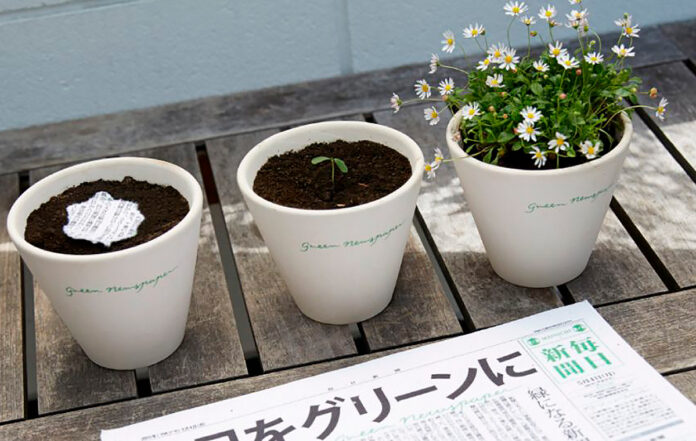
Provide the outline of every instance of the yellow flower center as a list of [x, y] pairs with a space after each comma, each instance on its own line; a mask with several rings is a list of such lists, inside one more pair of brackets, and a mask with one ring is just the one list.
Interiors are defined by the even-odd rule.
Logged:
[[663, 113], [665, 110], [663, 106], [658, 106], [656, 110], [657, 110], [658, 113]]
[[474, 36], [478, 35], [478, 31], [477, 29], [473, 29], [471, 32], [472, 35]]
[[444, 89], [446, 90], [444, 91], [448, 91], [451, 90], [451, 85], [447, 84]]
[[534, 130], [535, 129], [531, 126], [527, 126], [526, 131], [528, 134], [532, 134]]
[[558, 48], [554, 48], [552, 52], [555, 55], [559, 55], [560, 53], [560, 49]]
[[429, 90], [429, 86], [427, 84], [423, 84], [422, 87], [423, 92], [428, 92]]
[[534, 113], [530, 112], [527, 114], [527, 118], [530, 119], [534, 119], [535, 115]]
[[475, 115], [475, 109], [471, 108], [470, 108], [468, 112], [469, 115], [471, 116]]
[[569, 60], [565, 60], [564, 62], [566, 66], [570, 66], [571, 65], [571, 61]]
[[491, 82], [492, 85], [498, 85], [498, 80], [496, 79], [492, 79]]
[[505, 58], [505, 62], [507, 63], [511, 63], [512, 61], [512, 57], [511, 55], [507, 55]]
[[454, 41], [453, 38], [448, 38], [447, 41], [447, 45], [451, 45], [449, 46], [453, 45]]
[[428, 172], [432, 170], [432, 166], [430, 164], [426, 164], [425, 167], [425, 171], [427, 171]]
[[556, 143], [558, 146], [562, 146], [564, 143], [564, 139], [562, 138], [556, 138]]
[[545, 16], [547, 17], [551, 17], [552, 13], [552, 11], [550, 10], [546, 10], [545, 12]]
[[512, 12], [514, 13], [518, 13], [520, 12], [520, 8], [516, 6], [512, 8]]
[[431, 118], [437, 118], [438, 114], [436, 111], [432, 111], [431, 114]]
[[621, 55], [625, 55], [626, 53], [626, 49], [620, 49], [620, 53]]
[[488, 58], [484, 60], [483, 63], [483, 64], [487, 66], [488, 65], [490, 64], [490, 60]]
[[543, 157], [543, 155], [541, 151], [537, 151], [539, 152], [535, 152], [535, 158], [538, 159], [542, 159]]
[[502, 55], [500, 51], [498, 50], [497, 49], [494, 53], [494, 57], [498, 58]]
[[543, 70], [543, 66], [542, 65], [538, 65], [536, 66], [535, 66], [538, 71], [542, 71]]
[[626, 27], [626, 29], [625, 29], [627, 34], [629, 35], [633, 33], [633, 28], [631, 27]]
[[589, 155], [594, 155], [595, 153], [595, 148], [592, 146], [591, 146], [587, 148], [587, 151]]

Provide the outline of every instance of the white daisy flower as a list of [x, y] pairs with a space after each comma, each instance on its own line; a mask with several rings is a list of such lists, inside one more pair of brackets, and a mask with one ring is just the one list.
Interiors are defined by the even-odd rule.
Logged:
[[438, 55], [436, 54], [432, 54], [431, 56], [430, 63], [429, 65], [430, 69], [429, 73], [432, 74], [436, 72], [438, 67], [440, 64], [440, 60]]
[[403, 102], [400, 98], [396, 93], [393, 93], [393, 95], [390, 100], [391, 108], [394, 109], [394, 113], [397, 113], [400, 109]]
[[503, 76], [500, 74], [495, 74], [492, 76], [487, 76], [486, 83], [489, 87], [496, 88], [504, 87], [503, 80]]
[[519, 61], [519, 57], [515, 56], [516, 50], [512, 48], [508, 48], [504, 54], [500, 63], [500, 67], [504, 68], [506, 70], [512, 70], [516, 69], [516, 66]]
[[514, 2], [510, 1], [504, 6], [505, 14], [512, 16], [517, 16], [524, 12], [528, 9], [527, 5], [523, 2], [514, 1]]
[[440, 42], [443, 44], [442, 51], [449, 53], [453, 53], [455, 46], [455, 42], [454, 35], [452, 31], [447, 31], [443, 33], [443, 37], [444, 39]]
[[594, 144], [591, 140], [586, 140], [580, 144], [581, 152], [585, 155], [587, 159], [593, 159], [597, 157], [601, 150], [601, 143], [597, 140]]
[[634, 48], [630, 47], [626, 48], [622, 43], [620, 46], [616, 45], [612, 47], [612, 51], [620, 58], [629, 57], [634, 57], [636, 53], [633, 53]]
[[660, 120], [664, 120], [664, 115], [666, 110], [666, 106], [669, 104], [667, 99], [663, 97], [660, 101], [656, 109], [656, 114], [655, 112], [656, 117], [660, 119]]
[[530, 26], [536, 23], [536, 19], [534, 17], [526, 16], [525, 16], [520, 19], [520, 20], [522, 23], [528, 26]]
[[435, 148], [434, 151], [434, 162], [439, 163], [441, 163], [444, 159], [443, 153], [442, 152], [440, 148]]
[[623, 14], [625, 15], [619, 19], [614, 21], [615, 24], [620, 27], [627, 27], [631, 26], [632, 20], [632, 16], [627, 14]]
[[507, 47], [502, 43], [498, 43], [497, 45], [491, 45], [487, 52], [492, 62], [499, 63], [502, 58], [505, 51], [507, 51]]
[[573, 5], [581, 4], [582, 0], [569, 0], [569, 2], [572, 6]]
[[471, 120], [475, 117], [481, 115], [479, 104], [476, 102], [472, 102], [474, 103], [464, 105], [462, 108], [462, 117], [466, 120]]
[[639, 38], [639, 35], [640, 29], [636, 23], [636, 25], [632, 25], [628, 25], [623, 27], [622, 34], [623, 35], [630, 38]]
[[454, 91], [454, 83], [452, 78], [447, 78], [439, 83], [439, 85], [438, 90], [441, 96], [445, 96], [453, 93]]
[[546, 8], [541, 8], [538, 14], [538, 17], [543, 20], [549, 21], [550, 22], [556, 15], [556, 11], [555, 7], [549, 4]]
[[572, 10], [569, 14], [566, 14], [566, 18], [570, 21], [575, 21], [580, 22], [587, 18], [588, 14], [587, 9], [585, 9], [581, 11], [576, 10]]
[[549, 66], [543, 61], [539, 60], [540, 61], [535, 61], [533, 62], [533, 66], [537, 71], [542, 72], [546, 72], [549, 70]]
[[436, 108], [433, 105], [432, 107], [428, 109], [424, 109], [424, 117], [427, 122], [428, 120], [430, 125], [435, 125], [439, 122], [440, 118], [439, 113]]
[[526, 106], [520, 113], [526, 122], [535, 123], [540, 120], [543, 115], [539, 110], [532, 106]]
[[560, 132], [556, 132], [554, 139], [548, 141], [548, 145], [550, 150], [554, 150], [557, 154], [561, 150], [565, 151], [569, 146], [568, 142], [566, 141], [567, 137]]
[[546, 163], [547, 159], [546, 154], [546, 152], [540, 150], [537, 146], [533, 146], [532, 148], [533, 150], [529, 153], [532, 155], [532, 159], [534, 159], [534, 165], [538, 167], [539, 168], [543, 167]]
[[490, 65], [491, 61], [491, 60], [490, 56], [486, 58], [485, 59], [478, 62], [478, 66], [475, 68], [478, 70], [483, 71], [487, 70]]
[[530, 140], [535, 141], [537, 140], [536, 136], [542, 133], [536, 130], [533, 123], [528, 121], [523, 121], [518, 124], [516, 128], [517, 134], [520, 138], [524, 140], [529, 142]]
[[425, 99], [430, 97], [432, 92], [430, 86], [425, 79], [420, 79], [422, 80], [418, 80], [414, 86], [415, 92], [420, 99]]
[[475, 38], [485, 33], [485, 28], [477, 23], [474, 25], [470, 25], [466, 28], [463, 30], [463, 34], [464, 38]]
[[562, 55], [558, 57], [557, 56], [557, 60], [560, 65], [565, 69], [577, 68], [579, 65], [579, 61], [574, 57], [570, 57], [567, 55]]
[[604, 58], [602, 54], [597, 52], [591, 52], [584, 56], [584, 60], [588, 63], [594, 65], [598, 64], [602, 62], [603, 62]]
[[428, 179], [434, 179], [436, 175], [435, 171], [439, 168], [440, 164], [440, 162], [434, 161], [431, 163], [426, 163], [424, 167]]
[[549, 56], [553, 58], [555, 58], [559, 56], [567, 55], [568, 54], [567, 49], [564, 49], [562, 43], [558, 41], [556, 41], [555, 45], [549, 43], [548, 47], [549, 49]]

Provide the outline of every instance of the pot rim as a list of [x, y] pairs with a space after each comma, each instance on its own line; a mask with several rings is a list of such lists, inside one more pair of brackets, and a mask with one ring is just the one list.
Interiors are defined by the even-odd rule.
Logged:
[[[16, 246], [20, 252], [28, 252], [41, 259], [77, 263], [93, 263], [120, 258], [126, 258], [132, 255], [148, 252], [151, 248], [155, 247], [189, 227], [202, 212], [203, 198], [202, 191], [199, 183], [190, 173], [178, 165], [164, 161], [151, 158], [131, 157], [120, 157], [95, 160], [71, 166], [54, 173], [42, 179], [31, 186], [18, 197], [13, 204], [7, 216], [7, 230], [11, 240]], [[54, 184], [67, 176], [79, 173], [86, 169], [92, 169], [106, 165], [119, 165], [119, 163], [127, 165], [135, 163], [167, 169], [172, 174], [182, 178], [185, 184], [193, 189], [193, 195], [187, 214], [176, 225], [159, 236], [147, 242], [125, 249], [103, 253], [78, 255], [60, 253], [46, 250], [31, 244], [24, 239], [24, 232], [20, 232], [16, 226], [19, 207], [26, 203], [29, 198], [40, 189]]]
[[[633, 132], [633, 126], [631, 120], [624, 110], [619, 114], [624, 127], [623, 134], [618, 144], [607, 154], [583, 164], [557, 169], [529, 170], [504, 167], [487, 163], [474, 158], [467, 162], [469, 166], [474, 167], [494, 173], [512, 176], [534, 177], [566, 175], [575, 174], [581, 174], [591, 169], [597, 168], [621, 155], [624, 150], [628, 149]], [[447, 126], [446, 133], [446, 142], [452, 156], [458, 158], [468, 158], [469, 156], [458, 143], [453, 140], [451, 136], [457, 129], [462, 116], [460, 109], [450, 120]]]
[[[237, 183], [243, 196], [268, 209], [284, 214], [306, 216], [329, 216], [346, 215], [361, 212], [392, 201], [400, 197], [419, 184], [422, 179], [424, 167], [424, 159], [422, 151], [416, 142], [406, 134], [390, 127], [362, 121], [326, 121], [304, 125], [274, 134], [255, 145], [244, 157], [238, 166], [237, 175]], [[380, 198], [361, 205], [345, 208], [323, 209], [305, 209], [285, 206], [267, 200], [258, 195], [244, 177], [251, 161], [271, 145], [280, 142], [289, 135], [318, 131], [329, 131], [334, 127], [348, 128], [352, 127], [366, 133], [362, 139], [370, 140], [370, 134], [376, 132], [388, 134], [397, 138], [405, 145], [409, 155], [405, 155], [409, 161], [413, 160], [411, 175], [407, 181], [395, 190]]]

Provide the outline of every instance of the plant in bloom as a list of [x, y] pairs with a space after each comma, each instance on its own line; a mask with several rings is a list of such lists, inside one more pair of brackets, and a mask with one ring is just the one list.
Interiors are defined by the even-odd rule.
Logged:
[[[418, 99], [436, 103], [423, 111], [424, 118], [431, 126], [441, 121], [442, 111], [461, 112], [459, 131], [447, 135], [462, 146], [468, 155], [484, 162], [509, 167], [536, 169], [569, 167], [599, 158], [613, 149], [622, 135], [621, 112], [631, 113], [636, 106], [652, 109], [658, 119], [664, 119], [668, 102], [663, 96], [656, 105], [636, 105], [638, 92], [657, 100], [659, 92], [654, 87], [647, 92], [639, 92], [640, 81], [625, 64], [625, 58], [636, 56], [632, 41], [641, 30], [626, 13], [615, 22], [621, 29], [619, 40], [603, 53], [599, 36], [589, 28], [589, 12], [581, 6], [583, 0], [568, 0], [572, 10], [563, 12], [576, 30], [579, 48], [571, 52], [553, 37], [553, 28], [559, 25], [554, 19], [559, 12], [551, 3], [538, 12], [539, 22], [522, 14], [529, 9], [524, 2], [508, 1], [503, 9], [509, 17], [508, 34], [512, 25], [523, 26], [528, 34], [528, 49], [519, 55], [509, 42], [482, 45], [485, 27], [477, 23], [464, 29], [464, 38], [476, 40], [472, 44], [481, 50], [482, 56], [475, 69], [469, 70], [443, 64], [436, 54], [430, 58], [430, 73], [438, 72], [440, 68], [453, 70], [456, 74], [439, 81], [440, 97], [432, 97], [431, 87], [425, 79], [418, 80], [413, 86]], [[444, 158], [441, 151], [437, 148], [434, 160], [426, 165], [426, 173], [432, 178], [440, 164], [453, 160]], [[454, 34], [448, 31], [443, 34], [442, 50], [450, 54], [454, 49]], [[532, 38], [538, 38], [544, 49], [540, 56], [531, 56]], [[407, 102], [393, 93], [390, 103], [396, 113]], [[456, 75], [463, 75], [460, 85], [466, 82], [467, 88], [455, 88]], [[542, 39], [534, 25], [542, 27], [549, 37]]]

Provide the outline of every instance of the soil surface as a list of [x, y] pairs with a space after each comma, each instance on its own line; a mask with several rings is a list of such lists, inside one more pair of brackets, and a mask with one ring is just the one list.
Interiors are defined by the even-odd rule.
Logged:
[[[25, 240], [35, 246], [49, 251], [66, 254], [100, 254], [130, 248], [149, 241], [161, 235], [179, 223], [189, 211], [188, 201], [173, 187], [154, 184], [126, 177], [121, 181], [109, 181], [101, 180], [83, 183], [68, 189], [44, 203], [29, 215], [25, 232]], [[146, 217], [139, 226], [136, 236], [113, 243], [108, 247], [101, 244], [94, 244], [86, 240], [73, 239], [63, 232], [63, 226], [67, 224], [67, 207], [72, 204], [85, 202], [99, 191], [106, 191], [115, 199], [121, 199], [137, 202], [139, 211]]]
[[[402, 186], [412, 175], [411, 165], [407, 158], [394, 150], [381, 144], [365, 140], [354, 142], [339, 140], [329, 143], [315, 143], [297, 151], [293, 151], [272, 157], [258, 171], [253, 187], [254, 192], [266, 200], [285, 206], [306, 209], [331, 209], [352, 207], [370, 202], [385, 196]], [[342, 173], [336, 165], [334, 169], [334, 181], [332, 184], [332, 161], [327, 161], [317, 164], [312, 164], [312, 159], [319, 156], [342, 159], [347, 167], [347, 173]]]

